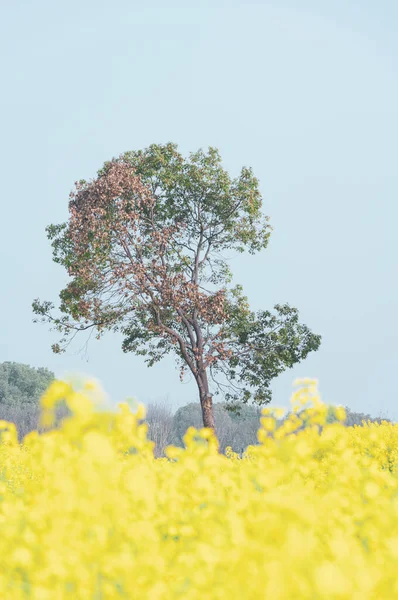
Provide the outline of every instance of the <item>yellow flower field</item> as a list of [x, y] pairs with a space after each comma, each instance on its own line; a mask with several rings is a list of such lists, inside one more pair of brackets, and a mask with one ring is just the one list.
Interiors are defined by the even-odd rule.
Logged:
[[[217, 453], [217, 443], [209, 430], [187, 430], [185, 449], [168, 448], [168, 459], [153, 459], [152, 443], [147, 441], [143, 406], [134, 415], [126, 404], [116, 413], [99, 412], [95, 407], [96, 388], [91, 383], [80, 393], [64, 382], [54, 382], [42, 398], [43, 424], [51, 425], [55, 404], [64, 399], [75, 414], [58, 429], [43, 434], [31, 433], [19, 445], [14, 425], [1, 421], [0, 470], [0, 598], [6, 600], [22, 599], [47, 600], [158, 599], [315, 599], [384, 600], [398, 598], [398, 425], [386, 423], [347, 428], [339, 423], [318, 429], [325, 421], [327, 407], [320, 400], [314, 380], [304, 380], [292, 398], [294, 413], [282, 427], [276, 428], [277, 412], [265, 408], [258, 436], [260, 445], [250, 448], [242, 459], [230, 451], [226, 457]], [[338, 408], [337, 416], [344, 421], [344, 409]], [[307, 420], [307, 428], [293, 434]]]

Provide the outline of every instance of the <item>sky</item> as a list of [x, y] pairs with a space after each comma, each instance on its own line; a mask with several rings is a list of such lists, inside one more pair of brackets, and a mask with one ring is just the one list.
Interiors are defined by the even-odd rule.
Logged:
[[254, 311], [287, 302], [299, 310], [300, 321], [322, 336], [321, 348], [273, 381], [273, 406], [288, 406], [295, 378], [317, 378], [322, 400], [358, 411], [398, 419], [397, 368], [398, 301], [397, 242], [398, 39], [396, 35], [398, 5], [395, 1], [339, 0], [332, 2], [280, 0], [258, 2], [206, 0], [196, 2], [112, 0], [108, 2], [73, 0], [67, 2], [0, 0], [0, 64], [2, 76], [0, 165], [1, 177], [0, 257], [2, 289], [0, 296], [0, 362], [13, 361], [50, 368], [59, 378], [79, 374], [96, 377], [115, 403], [132, 396], [141, 402], [168, 401], [173, 408], [198, 400], [195, 383], [188, 378], [182, 384], [172, 356], [148, 369], [142, 357], [122, 353], [120, 336], [109, 334], [99, 341], [82, 336], [66, 355], [53, 355], [50, 346], [59, 339], [47, 324], [33, 324], [32, 299], [55, 301], [68, 278], [62, 267], [54, 263], [44, 227], [68, 219], [68, 196], [76, 180], [93, 178], [104, 162], [125, 151], [142, 149], [153, 143], [176, 142], [184, 155], [199, 148], [217, 147], [230, 174], [237, 177], [243, 165], [251, 167], [260, 182], [264, 211], [274, 229], [267, 249], [254, 256], [242, 255], [232, 260], [233, 284], [241, 283]]

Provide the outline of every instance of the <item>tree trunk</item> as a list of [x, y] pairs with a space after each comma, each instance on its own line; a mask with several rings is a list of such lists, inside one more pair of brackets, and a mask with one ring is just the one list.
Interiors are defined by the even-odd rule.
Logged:
[[216, 434], [213, 406], [212, 396], [209, 391], [209, 387], [208, 382], [206, 371], [202, 371], [198, 376], [197, 381], [199, 389], [200, 403], [201, 404], [203, 423], [204, 427], [211, 428]]
[[212, 397], [210, 393], [200, 394], [200, 400], [202, 412], [203, 423], [204, 427], [211, 428], [215, 431], [215, 422], [214, 418]]

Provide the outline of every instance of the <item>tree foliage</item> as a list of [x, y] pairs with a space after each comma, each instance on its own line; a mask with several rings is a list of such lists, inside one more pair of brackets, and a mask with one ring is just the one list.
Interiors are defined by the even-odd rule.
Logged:
[[35, 368], [28, 365], [14, 362], [4, 362], [0, 364], [0, 405], [12, 405], [16, 406], [26, 404], [37, 404], [41, 396], [55, 377], [53, 373], [45, 368]]
[[78, 181], [70, 197], [68, 222], [47, 227], [47, 234], [52, 243], [54, 260], [67, 270], [71, 280], [60, 294], [60, 316], [53, 315], [54, 303], [35, 300], [33, 304], [35, 314], [54, 325], [63, 337], [53, 347], [54, 352], [63, 352], [77, 331], [95, 329], [98, 338], [106, 331], [118, 331], [123, 335], [122, 350], [145, 356], [149, 367], [171, 352], [175, 354], [182, 379], [187, 369], [197, 382], [204, 424], [214, 428], [212, 396], [221, 392], [230, 403], [253, 401], [261, 405], [271, 400], [270, 382], [278, 374], [302, 360], [311, 352], [318, 349], [321, 339], [298, 321], [298, 311], [287, 304], [274, 306], [275, 314], [268, 311], [252, 312], [240, 286], [231, 287], [232, 275], [223, 252], [248, 252], [252, 254], [266, 248], [270, 237], [269, 218], [262, 214], [262, 199], [258, 181], [250, 168], [243, 167], [238, 178], [232, 179], [222, 166], [220, 155], [215, 148], [192, 153], [185, 160], [175, 144], [154, 145], [144, 150], [128, 152], [105, 164], [93, 181]]

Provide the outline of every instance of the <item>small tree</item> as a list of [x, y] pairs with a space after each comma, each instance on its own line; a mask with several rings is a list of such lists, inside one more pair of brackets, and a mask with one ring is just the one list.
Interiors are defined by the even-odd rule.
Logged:
[[59, 343], [53, 345], [54, 352], [63, 352], [76, 332], [94, 328], [98, 339], [107, 329], [123, 333], [122, 351], [148, 356], [146, 362], [150, 367], [171, 351], [175, 353], [182, 380], [185, 370], [190, 370], [197, 384], [204, 426], [215, 428], [210, 380], [215, 387], [214, 393], [224, 392], [225, 401], [267, 403], [271, 400], [270, 381], [280, 373], [306, 357], [309, 352], [318, 349], [321, 339], [298, 321], [298, 311], [286, 304], [275, 306], [275, 316], [268, 311], [251, 312], [241, 286], [227, 287], [233, 277], [222, 252], [233, 251], [254, 253], [267, 247], [270, 234], [269, 218], [261, 214], [262, 200], [257, 179], [249, 168], [243, 168], [238, 178], [232, 179], [222, 167], [219, 152], [211, 147], [206, 154], [201, 150], [184, 159], [174, 144], [153, 145], [142, 151], [128, 152], [105, 164], [93, 181], [78, 181], [70, 197], [68, 223], [47, 226], [47, 234], [52, 243], [54, 260], [66, 268], [71, 280], [60, 294], [60, 316], [53, 316], [54, 305], [50, 302], [33, 301], [33, 310], [42, 320], [51, 322], [63, 336]]

